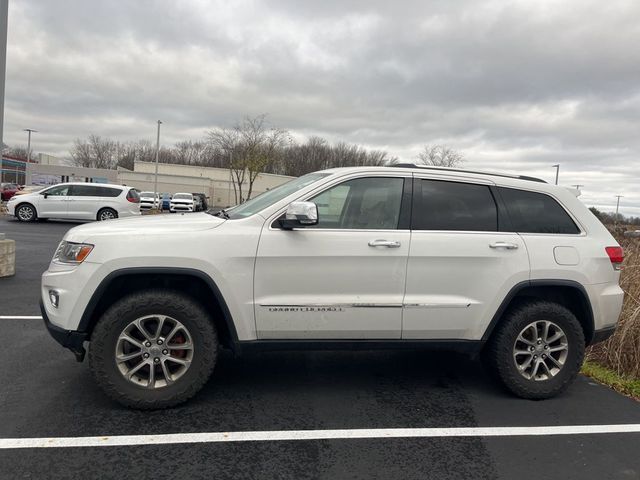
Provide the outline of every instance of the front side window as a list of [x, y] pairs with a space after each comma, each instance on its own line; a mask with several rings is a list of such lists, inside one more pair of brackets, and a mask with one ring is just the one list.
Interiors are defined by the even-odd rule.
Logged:
[[470, 231], [497, 231], [498, 225], [497, 207], [489, 187], [485, 185], [435, 180], [419, 180], [418, 200], [414, 206], [412, 226], [413, 230]]
[[48, 196], [66, 196], [68, 193], [69, 189], [69, 185], [62, 185], [58, 186], [52, 187], [40, 193], [45, 194]]
[[503, 187], [499, 187], [500, 194], [504, 202], [511, 221], [513, 231], [520, 233], [569, 234], [579, 234], [580, 230], [564, 209], [556, 200], [545, 194]]
[[369, 177], [350, 180], [332, 187], [309, 200], [317, 204], [319, 221], [315, 228], [351, 229], [397, 229], [400, 216], [400, 210], [403, 192], [404, 178]]

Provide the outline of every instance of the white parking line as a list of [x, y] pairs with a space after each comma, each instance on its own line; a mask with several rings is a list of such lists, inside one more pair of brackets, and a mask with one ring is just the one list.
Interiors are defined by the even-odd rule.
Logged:
[[386, 438], [431, 438], [460, 437], [500, 437], [523, 436], [574, 435], [608, 434], [617, 433], [640, 433], [640, 424], [618, 424], [612, 425], [539, 426], [533, 427], [480, 427], [458, 428], [399, 428], [375, 429], [304, 430], [190, 433], [147, 435], [96, 436], [88, 437], [20, 438], [12, 438], [0, 439], [0, 449], [57, 448], [70, 448], [149, 445], [205, 443], [248, 442], [319, 440], [379, 439]]
[[0, 320], [42, 320], [42, 316], [1, 316], [0, 314]]

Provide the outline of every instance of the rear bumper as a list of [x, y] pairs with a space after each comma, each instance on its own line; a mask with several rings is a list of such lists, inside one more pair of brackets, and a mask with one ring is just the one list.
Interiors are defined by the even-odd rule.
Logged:
[[606, 340], [614, 334], [616, 329], [616, 325], [609, 327], [599, 330], [595, 331], [592, 340], [589, 345], [591, 345], [602, 342]]
[[86, 353], [84, 346], [84, 342], [88, 339], [88, 333], [69, 330], [67, 330], [52, 324], [49, 319], [42, 300], [40, 300], [40, 308], [45, 325], [50, 335], [61, 345], [73, 352], [78, 362], [82, 362]]

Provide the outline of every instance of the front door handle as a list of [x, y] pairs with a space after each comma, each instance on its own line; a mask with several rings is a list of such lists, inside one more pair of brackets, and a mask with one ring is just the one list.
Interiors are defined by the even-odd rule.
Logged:
[[399, 248], [401, 244], [397, 241], [392, 241], [381, 239], [375, 239], [377, 240], [372, 240], [367, 243], [371, 247], [380, 247], [395, 248]]
[[519, 248], [518, 247], [518, 245], [514, 243], [504, 242], [496, 242], [489, 244], [490, 248], [496, 249], [499, 248], [503, 248], [511, 250]]

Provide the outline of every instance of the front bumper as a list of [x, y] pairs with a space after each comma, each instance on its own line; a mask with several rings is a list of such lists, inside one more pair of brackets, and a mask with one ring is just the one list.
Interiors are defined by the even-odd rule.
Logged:
[[84, 342], [88, 339], [88, 334], [84, 332], [66, 330], [51, 323], [49, 319], [45, 308], [42, 299], [40, 301], [40, 308], [45, 325], [50, 335], [62, 346], [71, 350], [74, 354], [78, 362], [82, 362], [86, 353], [84, 346]]

